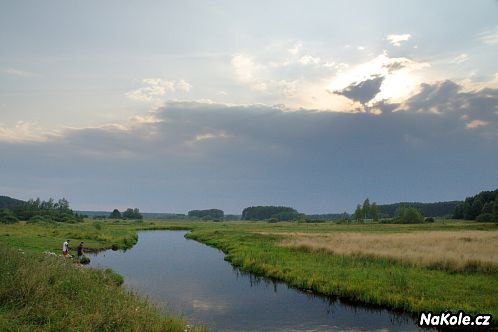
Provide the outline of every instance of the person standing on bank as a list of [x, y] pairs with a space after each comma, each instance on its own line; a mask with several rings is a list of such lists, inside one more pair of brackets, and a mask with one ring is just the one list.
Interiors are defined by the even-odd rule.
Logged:
[[63, 256], [66, 257], [68, 256], [69, 252], [69, 244], [70, 240], [67, 240], [63, 242]]
[[83, 245], [84, 242], [80, 242], [80, 243], [77, 248], [77, 253], [79, 261], [81, 262], [84, 254]]

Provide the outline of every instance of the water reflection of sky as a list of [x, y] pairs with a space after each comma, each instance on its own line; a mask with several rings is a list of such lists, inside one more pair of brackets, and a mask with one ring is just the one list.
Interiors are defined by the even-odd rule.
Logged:
[[107, 251], [92, 257], [92, 265], [112, 268], [125, 277], [125, 286], [132, 289], [145, 296], [165, 310], [183, 313], [188, 320], [194, 323], [204, 323], [217, 330], [236, 331], [274, 331], [279, 330], [296, 331], [365, 330], [394, 330], [399, 331], [418, 330], [415, 322], [407, 315], [399, 315], [387, 310], [374, 310], [324, 297], [319, 297], [289, 288], [285, 285], [239, 272], [223, 259], [223, 253], [218, 250], [184, 238], [185, 231], [147, 231], [139, 233], [139, 241], [132, 249], [125, 252], [119, 251]]

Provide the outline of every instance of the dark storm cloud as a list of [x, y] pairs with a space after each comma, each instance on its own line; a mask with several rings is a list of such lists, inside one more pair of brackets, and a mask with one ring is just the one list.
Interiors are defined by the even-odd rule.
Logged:
[[[351, 208], [367, 196], [378, 202], [409, 200], [425, 201], [463, 198], [467, 195], [498, 184], [497, 90], [493, 89], [466, 92], [453, 82], [447, 81], [432, 85], [424, 85], [420, 93], [401, 105], [376, 105], [384, 111], [381, 115], [302, 111], [287, 112], [277, 108], [259, 105], [239, 106], [193, 102], [170, 102], [153, 113], [154, 123], [132, 122], [125, 127], [113, 126], [65, 131], [64, 135], [42, 143], [0, 143], [2, 188], [27, 188], [27, 191], [3, 192], [27, 198], [37, 192], [41, 197], [66, 195], [80, 207], [119, 207], [136, 206], [149, 211], [185, 211], [192, 208], [218, 207], [230, 212], [240, 212], [245, 206], [257, 204], [278, 204], [291, 205], [306, 212], [338, 211]], [[468, 124], [474, 120], [486, 121], [486, 125], [469, 128]]]
[[468, 126], [474, 121], [481, 121], [487, 124], [481, 129], [491, 134], [497, 134], [498, 122], [498, 89], [487, 88], [476, 91], [463, 91], [461, 86], [451, 81], [445, 81], [431, 85], [423, 84], [420, 93], [414, 96], [405, 102], [401, 108], [406, 111], [436, 113], [441, 115], [445, 118], [455, 119], [458, 118], [458, 123]]
[[367, 103], [371, 100], [380, 92], [380, 88], [385, 78], [386, 77], [378, 75], [366, 80], [360, 82], [356, 82], [352, 84], [343, 90], [334, 92], [335, 94], [342, 95], [352, 100], [357, 101], [363, 104]]

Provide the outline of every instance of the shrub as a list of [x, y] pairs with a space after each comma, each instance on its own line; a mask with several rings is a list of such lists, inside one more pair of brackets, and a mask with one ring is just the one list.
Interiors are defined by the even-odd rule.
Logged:
[[411, 224], [422, 223], [424, 222], [424, 218], [420, 210], [417, 209], [410, 206], [402, 205], [400, 205], [395, 216], [394, 221], [396, 223]]
[[32, 223], [49, 222], [54, 222], [50, 217], [37, 215], [32, 217], [26, 222], [28, 223]]
[[494, 220], [493, 214], [489, 213], [483, 213], [476, 217], [476, 221], [483, 222], [493, 222]]
[[427, 217], [429, 218], [425, 218], [425, 222], [428, 223], [433, 223], [435, 221], [433, 217]]
[[9, 224], [17, 223], [18, 221], [17, 217], [15, 216], [11, 210], [7, 209], [0, 209], [0, 223]]
[[88, 257], [84, 255], [81, 259], [80, 262], [81, 264], [85, 264], [85, 265], [90, 263], [90, 261], [89, 257]]

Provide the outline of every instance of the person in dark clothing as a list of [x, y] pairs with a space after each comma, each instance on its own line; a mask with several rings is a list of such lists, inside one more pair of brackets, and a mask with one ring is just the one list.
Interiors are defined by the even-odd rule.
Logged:
[[77, 248], [77, 253], [79, 261], [81, 262], [84, 254], [84, 251], [83, 246], [84, 242], [80, 242], [80, 243]]

